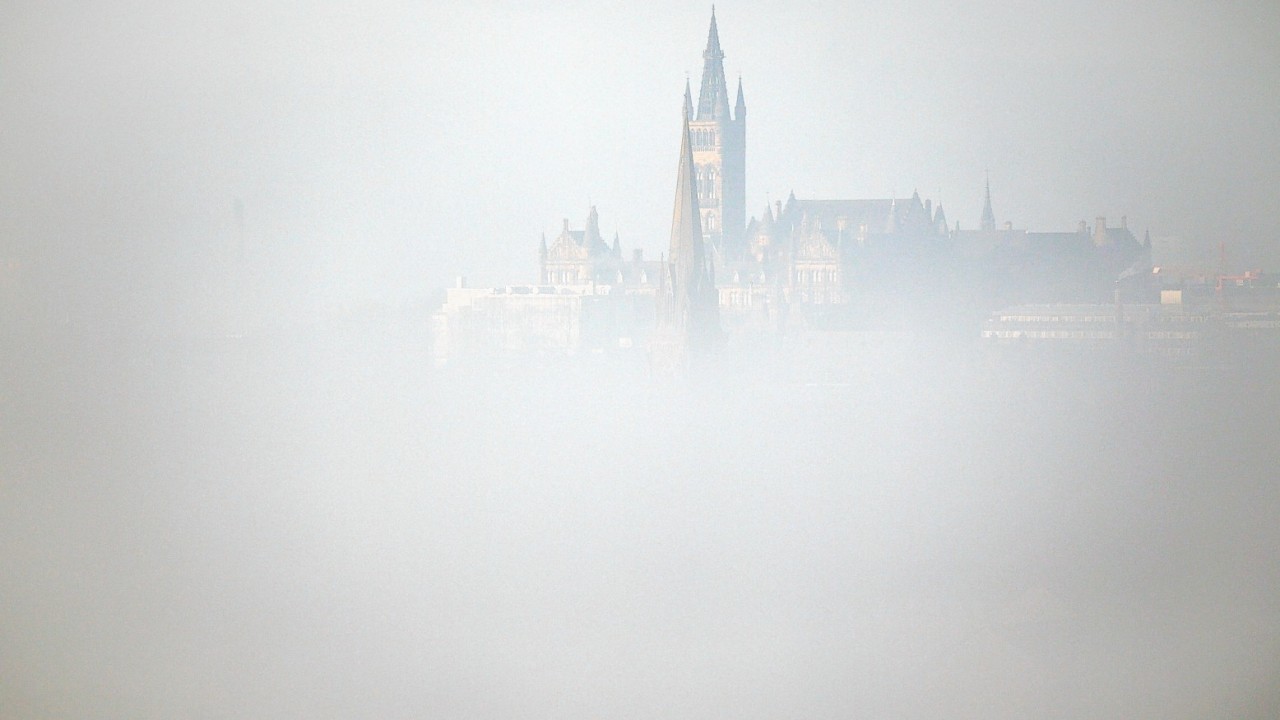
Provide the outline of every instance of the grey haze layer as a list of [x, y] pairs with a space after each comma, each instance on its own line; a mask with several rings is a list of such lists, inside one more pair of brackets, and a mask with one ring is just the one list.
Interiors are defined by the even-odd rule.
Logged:
[[602, 366], [603, 360], [492, 372], [433, 371], [421, 343], [362, 332], [340, 336], [119, 349], [75, 347], [44, 351], [36, 363], [10, 351], [0, 403], [0, 665], [0, 713], [7, 717], [703, 717], [738, 716], [1269, 718], [1280, 705], [1273, 682], [1280, 643], [1275, 427], [1280, 405], [1271, 374], [1164, 372], [1109, 362], [1037, 364], [922, 346], [880, 344], [853, 359], [839, 383], [816, 386], [792, 377], [782, 356], [677, 382], [649, 383], [639, 368]]

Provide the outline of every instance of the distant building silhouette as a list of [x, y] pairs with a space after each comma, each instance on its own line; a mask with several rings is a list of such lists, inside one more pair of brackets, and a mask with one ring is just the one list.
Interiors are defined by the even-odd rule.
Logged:
[[1123, 218], [1119, 227], [1109, 227], [1101, 216], [1090, 229], [1083, 221], [1074, 232], [1033, 232], [996, 221], [989, 175], [983, 189], [983, 210], [976, 230], [951, 229], [942, 206], [920, 196], [861, 199], [798, 199], [794, 193], [748, 220], [745, 211], [746, 106], [740, 78], [731, 109], [716, 15], [713, 10], [703, 57], [703, 71], [696, 106], [688, 80], [684, 87], [682, 131], [669, 258], [646, 260], [638, 249], [628, 259], [616, 233], [611, 244], [601, 235], [597, 208], [591, 206], [583, 230], [572, 230], [567, 218], [555, 239], [540, 238], [537, 285], [486, 290], [454, 289], [437, 321], [454, 347], [531, 347], [558, 352], [649, 346], [658, 360], [680, 363], [689, 351], [714, 346], [723, 333], [749, 327], [787, 332], [789, 327], [879, 327], [966, 317], [976, 326], [995, 308], [1020, 303], [1107, 302], [1121, 276], [1139, 279], [1150, 264], [1150, 248], [1135, 239]]

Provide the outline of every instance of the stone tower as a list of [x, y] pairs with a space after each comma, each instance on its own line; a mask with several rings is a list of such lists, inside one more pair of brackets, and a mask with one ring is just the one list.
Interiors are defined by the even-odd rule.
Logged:
[[695, 113], [688, 83], [685, 102], [690, 121], [690, 131], [701, 215], [703, 238], [727, 260], [737, 260], [745, 253], [745, 133], [746, 109], [741, 80], [739, 79], [735, 105], [731, 114], [715, 13], [713, 8], [706, 49], [700, 90]]

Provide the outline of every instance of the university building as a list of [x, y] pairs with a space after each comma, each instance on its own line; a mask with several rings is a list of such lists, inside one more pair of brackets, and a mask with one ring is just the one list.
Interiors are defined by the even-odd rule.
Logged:
[[[741, 78], [731, 101], [714, 9], [703, 54], [703, 71], [696, 103], [687, 80], [670, 253], [646, 260], [641, 250], [625, 252], [616, 233], [610, 243], [600, 234], [597, 208], [589, 208], [583, 230], [572, 229], [567, 218], [555, 239], [539, 241], [537, 284], [515, 288], [480, 290], [453, 293], [436, 318], [438, 348], [492, 348], [522, 348], [531, 344], [547, 352], [599, 351], [682, 337], [683, 346], [708, 345], [713, 334], [750, 328], [776, 331], [827, 322], [860, 321], [931, 296], [930, 312], [945, 312], [948, 303], [969, 304], [988, 313], [997, 307], [1022, 302], [1093, 302], [1110, 298], [1116, 276], [1150, 261], [1150, 243], [1138, 243], [1124, 221], [1110, 228], [1103, 217], [1065, 233], [1038, 233], [997, 225], [988, 181], [982, 218], [973, 231], [950, 226], [942, 205], [920, 197], [865, 199], [798, 199], [794, 194], [746, 218], [746, 104]], [[562, 307], [551, 314], [574, 328], [584, 327], [584, 312], [618, 320], [614, 333], [545, 332], [552, 320], [538, 319], [535, 343], [520, 342], [521, 324], [538, 305]], [[611, 298], [605, 310], [594, 311], [588, 298]]]

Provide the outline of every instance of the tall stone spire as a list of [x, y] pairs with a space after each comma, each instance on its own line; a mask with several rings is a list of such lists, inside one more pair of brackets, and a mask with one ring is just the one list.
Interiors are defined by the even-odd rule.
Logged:
[[674, 333], [679, 342], [694, 346], [705, 346], [718, 332], [718, 297], [704, 247], [688, 119], [687, 115], [683, 120], [681, 145], [668, 260], [664, 268], [662, 290], [657, 294], [659, 327]]
[[700, 285], [704, 278], [706, 264], [694, 167], [687, 117], [683, 124], [676, 193], [673, 209], [673, 221], [670, 239], [669, 258], [673, 268], [678, 304], [690, 302], [694, 294], [701, 290]]
[[746, 108], [741, 76], [738, 79], [737, 93], [734, 114], [734, 119], [741, 123], [745, 117], [746, 112]]
[[704, 63], [696, 120], [729, 120], [728, 96], [723, 64], [724, 55], [720, 46], [714, 8], [713, 5], [711, 20], [706, 48], [703, 55]]
[[996, 229], [996, 222], [992, 207], [989, 177], [989, 172], [986, 179], [984, 207], [980, 225], [982, 230], [993, 231]]
[[692, 100], [690, 83], [688, 78], [686, 78], [686, 85], [684, 99], [684, 111], [686, 120], [692, 118], [694, 114], [694, 110]]

